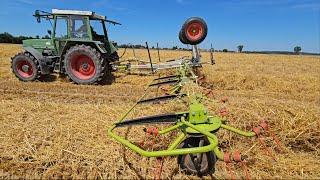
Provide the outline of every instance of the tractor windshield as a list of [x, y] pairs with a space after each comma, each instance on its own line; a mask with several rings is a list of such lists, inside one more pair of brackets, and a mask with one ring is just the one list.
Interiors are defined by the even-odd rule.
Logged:
[[60, 39], [64, 39], [68, 38], [68, 31], [67, 27], [68, 23], [68, 18], [66, 17], [57, 17], [55, 29], [55, 37]]
[[87, 22], [88, 18], [83, 16], [71, 16], [71, 38], [89, 38], [88, 31], [88, 24]]

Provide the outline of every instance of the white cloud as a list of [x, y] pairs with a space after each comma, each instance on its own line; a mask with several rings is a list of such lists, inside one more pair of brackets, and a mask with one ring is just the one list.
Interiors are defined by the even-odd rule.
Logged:
[[31, 0], [17, 0], [16, 2], [21, 4], [32, 5], [36, 5], [36, 2], [35, 2]]
[[176, 0], [177, 3], [181, 4], [185, 2], [184, 0]]
[[312, 3], [304, 3], [293, 5], [292, 8], [296, 8], [309, 9], [320, 9], [320, 3], [314, 2], [310, 2]]

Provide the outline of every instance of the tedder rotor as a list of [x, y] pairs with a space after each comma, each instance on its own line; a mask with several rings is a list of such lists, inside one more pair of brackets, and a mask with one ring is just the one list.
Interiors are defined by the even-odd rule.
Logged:
[[[180, 169], [184, 170], [187, 174], [191, 174], [201, 176], [211, 174], [215, 172], [215, 165], [218, 160], [224, 161], [226, 164], [233, 162], [245, 164], [247, 156], [243, 155], [237, 151], [230, 153], [221, 151], [219, 147], [219, 141], [217, 134], [222, 130], [226, 130], [244, 137], [258, 137], [264, 132], [269, 132], [269, 127], [267, 121], [263, 121], [251, 131], [244, 131], [228, 125], [221, 115], [217, 115], [209, 112], [203, 102], [215, 102], [201, 94], [193, 93], [188, 87], [197, 86], [197, 77], [193, 76], [192, 69], [191, 72], [185, 72], [186, 76], [177, 77], [171, 88], [175, 90], [168, 94], [159, 97], [148, 99], [144, 99], [148, 93], [148, 89], [154, 86], [154, 82], [149, 85], [145, 93], [125, 114], [120, 120], [113, 124], [108, 130], [108, 134], [118, 142], [144, 157], [150, 157], [163, 158], [169, 156], [176, 156]], [[145, 149], [141, 145], [131, 141], [115, 132], [115, 131], [124, 127], [153, 125], [166, 125], [164, 129], [158, 128], [142, 128], [145, 132], [156, 137], [167, 134], [176, 130], [179, 132], [177, 136], [172, 138], [170, 145], [166, 149], [154, 151], [149, 151]], [[133, 119], [127, 119], [128, 114], [134, 110], [139, 105], [143, 103], [157, 102], [170, 99], [188, 99], [185, 101], [189, 109], [182, 112], [178, 112], [141, 117]], [[276, 136], [273, 136], [275, 141], [279, 141]], [[155, 80], [154, 81], [159, 81], [159, 78]], [[158, 86], [163, 85], [158, 83]], [[177, 87], [181, 88], [175, 89]]]
[[[196, 73], [197, 69], [195, 65], [195, 61], [183, 60], [176, 67], [176, 74], [164, 77], [160, 77], [153, 80], [148, 86], [143, 96], [115, 123], [108, 129], [108, 134], [118, 142], [135, 152], [145, 157], [153, 157], [160, 158], [176, 156], [179, 167], [188, 174], [202, 176], [215, 173], [215, 165], [218, 160], [224, 161], [227, 164], [233, 162], [242, 163], [244, 167], [247, 157], [238, 151], [234, 151], [230, 153], [226, 151], [221, 151], [219, 142], [221, 142], [217, 135], [222, 130], [229, 131], [244, 137], [258, 137], [264, 132], [269, 132], [269, 127], [267, 121], [263, 120], [258, 126], [253, 128], [252, 131], [244, 131], [228, 125], [223, 117], [223, 112], [219, 115], [209, 111], [205, 103], [216, 103], [216, 101], [209, 98], [203, 93], [195, 90], [204, 88], [200, 86], [199, 77]], [[149, 150], [140, 144], [132, 141], [128, 138], [122, 136], [117, 133], [121, 128], [134, 126], [139, 127], [148, 125], [165, 125], [167, 126], [143, 128], [145, 133], [158, 137], [175, 131], [179, 133], [174, 137], [170, 136], [171, 141], [167, 148]], [[141, 117], [132, 119], [128, 119], [128, 115], [140, 104], [176, 99], [188, 107], [185, 111]], [[204, 21], [199, 18], [190, 18], [179, 33], [180, 40], [185, 43], [192, 44], [196, 50], [196, 45], [202, 41], [207, 32], [207, 27]], [[146, 99], [149, 92], [152, 87], [161, 87], [164, 85], [169, 85], [169, 89], [165, 89], [165, 95], [153, 98]], [[200, 63], [200, 57], [198, 51], [194, 51], [193, 57], [197, 57]], [[279, 142], [278, 138], [273, 133], [274, 141]]]

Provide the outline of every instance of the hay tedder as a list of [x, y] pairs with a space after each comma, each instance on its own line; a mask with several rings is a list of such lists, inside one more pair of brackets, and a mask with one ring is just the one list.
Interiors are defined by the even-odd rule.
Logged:
[[[130, 73], [132, 70], [136, 70], [142, 72], [154, 73], [161, 70], [178, 68], [184, 64], [188, 64], [191, 67], [200, 67], [202, 63], [201, 60], [200, 51], [197, 45], [203, 41], [206, 38], [208, 29], [207, 25], [203, 19], [196, 17], [192, 17], [187, 20], [183, 25], [180, 31], [179, 36], [179, 40], [184, 44], [192, 46], [192, 57], [190, 58], [186, 56], [175, 59], [167, 60], [166, 62], [157, 63], [153, 63], [151, 57], [149, 47], [146, 41], [146, 46], [149, 56], [149, 60], [142, 60], [138, 58], [134, 57], [133, 59], [127, 59], [112, 63], [114, 69], [119, 70], [125, 70]], [[212, 46], [210, 50], [211, 56], [211, 64], [215, 63], [213, 57]], [[160, 62], [159, 47], [158, 50], [159, 62]], [[127, 51], [125, 50], [124, 54]], [[135, 57], [135, 53], [134, 54]]]
[[[153, 68], [157, 70], [172, 68], [176, 68], [176, 74], [157, 78], [152, 81], [148, 86], [143, 96], [115, 123], [108, 130], [108, 134], [118, 142], [135, 152], [145, 157], [155, 157], [163, 161], [164, 157], [171, 156], [177, 156], [177, 160], [179, 167], [187, 173], [200, 176], [211, 174], [215, 172], [215, 165], [218, 160], [224, 161], [227, 164], [234, 162], [241, 163], [246, 170], [246, 156], [237, 151], [230, 152], [222, 152], [219, 147], [219, 141], [217, 134], [222, 130], [229, 131], [244, 137], [257, 137], [263, 146], [270, 151], [266, 144], [258, 137], [263, 133], [270, 132], [268, 124], [266, 120], [261, 121], [260, 125], [253, 128], [252, 131], [244, 131], [228, 125], [223, 117], [227, 110], [220, 111], [220, 114], [210, 113], [205, 103], [216, 103], [217, 101], [211, 99], [201, 90], [207, 90], [206, 87], [201, 86], [201, 75], [199, 75], [199, 67], [201, 70], [201, 57], [197, 48], [197, 44], [201, 42], [206, 37], [207, 31], [207, 24], [200, 18], [189, 18], [183, 26], [179, 34], [180, 39], [182, 43], [193, 45], [193, 54], [192, 59], [178, 59], [173, 63], [158, 65], [147, 64], [137, 67], [144, 68]], [[165, 126], [141, 128], [146, 134], [156, 137], [177, 131], [176, 138], [170, 135], [171, 141], [167, 148], [151, 150], [139, 143], [129, 140], [130, 138], [119, 135], [120, 128], [133, 126], [137, 127], [163, 125]], [[180, 103], [182, 103], [188, 107], [185, 111], [141, 117], [128, 120], [128, 116], [139, 104], [159, 102], [178, 99]], [[146, 98], [149, 92], [152, 87], [160, 87], [166, 85], [170, 87], [165, 90], [164, 96], [152, 98]], [[275, 134], [271, 133], [279, 146], [281, 147], [278, 139]], [[248, 171], [246, 171], [246, 178], [249, 178]], [[161, 163], [160, 173], [162, 168], [163, 163]], [[158, 174], [157, 179], [162, 177]]]
[[[12, 57], [11, 65], [12, 71], [19, 80], [24, 81], [33, 81], [39, 79], [44, 76], [54, 73], [67, 76], [69, 80], [77, 84], [96, 84], [112, 80], [112, 71], [119, 70], [124, 70], [129, 71], [134, 70], [147, 70], [153, 73], [159, 70], [163, 69], [179, 67], [187, 58], [182, 58], [173, 61], [160, 64], [152, 64], [150, 53], [148, 46], [147, 47], [150, 61], [147, 63], [137, 59], [133, 59], [140, 64], [132, 64], [130, 60], [120, 61], [118, 56], [116, 43], [109, 39], [106, 24], [121, 25], [120, 23], [110, 20], [103, 16], [91, 11], [67, 10], [53, 9], [51, 13], [38, 10], [36, 10], [34, 15], [39, 23], [44, 19], [49, 21], [52, 26], [52, 31], [48, 29], [49, 39], [31, 39], [23, 41], [23, 47], [24, 51]], [[188, 62], [197, 67], [200, 63], [199, 51], [196, 45], [204, 40], [207, 34], [207, 27], [204, 21], [199, 18], [190, 18], [184, 25], [179, 35], [180, 41], [185, 44], [191, 44], [194, 56]]]

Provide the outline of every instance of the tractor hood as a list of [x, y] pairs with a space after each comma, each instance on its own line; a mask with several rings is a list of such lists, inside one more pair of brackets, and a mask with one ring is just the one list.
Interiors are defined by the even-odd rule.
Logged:
[[54, 49], [54, 46], [51, 40], [52, 39], [30, 39], [26, 40], [23, 40], [23, 47], [32, 47], [40, 52], [42, 52], [44, 48], [45, 49]]

